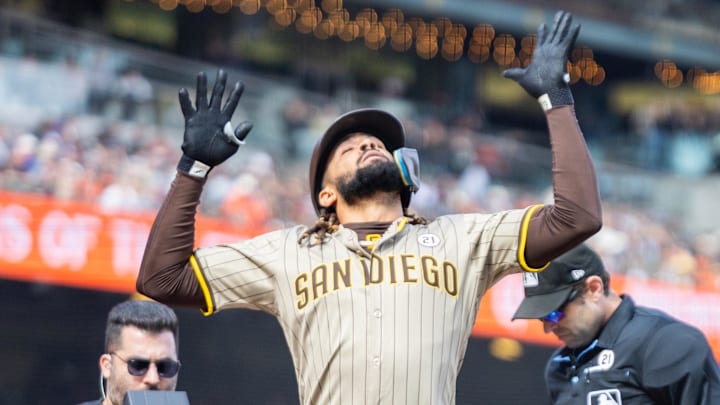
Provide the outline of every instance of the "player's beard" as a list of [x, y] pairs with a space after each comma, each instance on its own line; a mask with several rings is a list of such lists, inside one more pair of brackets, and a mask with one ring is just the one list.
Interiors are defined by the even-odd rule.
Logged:
[[398, 169], [394, 162], [390, 161], [383, 161], [360, 168], [352, 178], [348, 176], [339, 178], [336, 182], [339, 193], [346, 202], [351, 205], [380, 193], [390, 193], [395, 192], [399, 193], [403, 186], [402, 180]]

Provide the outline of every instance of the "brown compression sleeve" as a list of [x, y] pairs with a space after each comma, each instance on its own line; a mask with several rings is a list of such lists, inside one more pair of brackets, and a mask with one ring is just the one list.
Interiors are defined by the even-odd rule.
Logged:
[[586, 144], [575, 115], [574, 105], [551, 108], [546, 114], [552, 150], [552, 175], [554, 204], [544, 206], [535, 211], [529, 223], [525, 253], [525, 259], [531, 267], [538, 268], [595, 234], [602, 227], [602, 219], [600, 199], [595, 171]]
[[205, 302], [197, 279], [188, 261], [194, 250], [194, 237], [195, 215], [205, 179], [197, 179], [181, 172], [178, 172], [162, 205], [157, 214], [149, 235], [136, 283], [136, 287], [139, 292], [158, 301], [171, 305], [193, 306], [202, 309]]

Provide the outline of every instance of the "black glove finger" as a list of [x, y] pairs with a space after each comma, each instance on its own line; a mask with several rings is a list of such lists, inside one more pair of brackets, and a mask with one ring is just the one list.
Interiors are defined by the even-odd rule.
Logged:
[[241, 82], [236, 82], [231, 92], [225, 105], [222, 110], [222, 114], [227, 117], [228, 121], [230, 120], [237, 106], [241, 96], [244, 90], [244, 84]]
[[212, 109], [220, 110], [221, 103], [222, 97], [224, 93], [227, 79], [227, 73], [223, 69], [219, 69], [217, 75], [210, 99], [209, 106]]
[[197, 76], [196, 95], [196, 110], [201, 111], [207, 110], [208, 105], [207, 102], [207, 80], [206, 76], [204, 72], [200, 72]]
[[563, 23], [567, 13], [563, 11], [559, 11], [555, 14], [552, 31], [549, 40], [554, 43], [560, 39], [560, 35], [562, 28]]
[[525, 68], [521, 68], [515, 67], [517, 68], [512, 68], [504, 70], [502, 74], [503, 77], [518, 81], [519, 80], [525, 75], [526, 70]]
[[547, 27], [544, 23], [540, 25], [538, 29], [537, 40], [536, 48], [541, 46], [542, 45], [547, 41], [548, 33]]
[[569, 33], [563, 42], [563, 46], [565, 47], [566, 51], [566, 58], [570, 53], [571, 49], [573, 48], [581, 27], [580, 25], [574, 25], [576, 26], [572, 27]]
[[180, 105], [183, 115], [185, 119], [189, 119], [195, 112], [190, 99], [188, 91], [186, 88], [180, 88], [178, 96]]
[[253, 124], [249, 121], [244, 121], [237, 125], [234, 132], [237, 139], [242, 142], [247, 136], [253, 127]]
[[559, 35], [556, 42], [563, 44], [568, 37], [568, 34], [572, 25], [572, 16], [570, 13], [566, 13], [560, 23], [559, 30], [560, 30]]

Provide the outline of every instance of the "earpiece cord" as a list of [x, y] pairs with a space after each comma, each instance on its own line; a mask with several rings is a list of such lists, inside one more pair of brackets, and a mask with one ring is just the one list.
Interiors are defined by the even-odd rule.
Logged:
[[102, 372], [102, 370], [99, 374], [100, 378], [99, 379], [99, 387], [101, 395], [101, 398], [103, 401], [106, 397], [104, 386], [104, 380]]

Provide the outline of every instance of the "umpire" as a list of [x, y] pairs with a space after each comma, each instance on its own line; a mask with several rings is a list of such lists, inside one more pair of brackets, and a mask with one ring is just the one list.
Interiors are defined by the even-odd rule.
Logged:
[[546, 333], [553, 332], [565, 345], [554, 353], [547, 363], [544, 377], [552, 404], [720, 404], [720, 370], [706, 339], [701, 331], [658, 310], [636, 305], [629, 296], [617, 294], [609, 288], [610, 276], [597, 254], [585, 245], [581, 245], [554, 260], [545, 271], [538, 273], [524, 273], [525, 297], [512, 319], [540, 319]]

